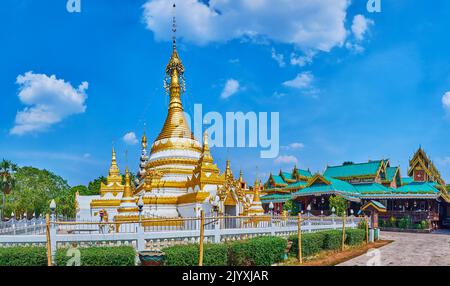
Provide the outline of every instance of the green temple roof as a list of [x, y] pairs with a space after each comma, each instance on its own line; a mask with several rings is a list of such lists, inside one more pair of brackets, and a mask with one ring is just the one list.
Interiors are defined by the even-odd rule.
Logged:
[[436, 184], [433, 182], [413, 182], [406, 185], [404, 185], [396, 189], [393, 189], [395, 194], [396, 193], [439, 193], [439, 191], [436, 187]]
[[289, 200], [292, 198], [291, 195], [292, 194], [270, 194], [268, 195], [262, 196], [260, 197], [261, 201], [282, 202], [284, 202]]
[[297, 181], [297, 182], [289, 184], [289, 185], [284, 188], [290, 188], [303, 187], [307, 185], [307, 182], [301, 181]]
[[405, 185], [406, 185], [413, 182], [414, 181], [413, 178], [408, 177], [404, 177], [403, 179], [402, 177], [402, 184]]
[[281, 172], [283, 177], [288, 180], [295, 180], [295, 179], [292, 175], [291, 173], [287, 172]]
[[390, 193], [392, 189], [380, 184], [376, 183], [368, 183], [366, 184], [360, 184], [354, 185], [354, 186], [358, 192], [362, 194], [371, 193]]
[[272, 177], [275, 183], [278, 184], [287, 184], [283, 179], [281, 176], [277, 175], [272, 175]]
[[309, 170], [305, 170], [299, 169], [298, 170], [299, 175], [306, 177], [312, 177], [312, 175], [310, 171]]
[[324, 173], [324, 176], [329, 177], [340, 178], [347, 177], [370, 176], [375, 176], [377, 173], [383, 161], [380, 160], [376, 161], [370, 161], [366, 163], [353, 163], [344, 165], [336, 166], [329, 166]]
[[358, 194], [358, 192], [354, 186], [344, 181], [328, 177], [323, 178], [329, 182], [329, 184], [320, 183], [314, 184], [310, 186], [298, 191], [293, 194], [293, 196], [299, 195], [319, 193], [334, 192], [353, 194]]
[[387, 167], [386, 170], [386, 177], [387, 181], [391, 182], [393, 180], [396, 173], [399, 168], [397, 167]]

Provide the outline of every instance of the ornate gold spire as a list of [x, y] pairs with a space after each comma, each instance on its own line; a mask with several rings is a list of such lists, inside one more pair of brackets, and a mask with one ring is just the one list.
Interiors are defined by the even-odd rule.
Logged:
[[125, 198], [133, 197], [133, 193], [131, 188], [131, 184], [129, 170], [127, 166], [126, 170], [125, 179], [124, 193], [123, 196]]
[[239, 181], [240, 182], [242, 183], [243, 181], [243, 172], [241, 168], [240, 172]]
[[108, 178], [107, 177], [108, 184], [115, 182], [121, 182], [120, 171], [117, 164], [116, 157], [116, 153], [114, 147], [112, 149], [112, 155], [111, 164], [110, 166]]
[[211, 155], [210, 150], [208, 143], [208, 135], [206, 130], [203, 135], [203, 141], [202, 154], [200, 160], [204, 161], [205, 162], [212, 163], [213, 161], [213, 159]]
[[147, 149], [147, 138], [145, 132], [144, 132], [142, 137], [141, 142], [142, 149]]
[[260, 202], [260, 183], [258, 179], [256, 179], [255, 182], [254, 187], [254, 191], [253, 202]]
[[[169, 138], [185, 138], [194, 139], [192, 132], [188, 126], [183, 112], [183, 108], [181, 100], [181, 94], [184, 90], [184, 67], [181, 60], [178, 55], [176, 48], [176, 39], [175, 35], [176, 29], [176, 20], [174, 15], [173, 20], [173, 28], [172, 30], [174, 34], [173, 39], [173, 48], [171, 57], [166, 67], [166, 76], [164, 83], [165, 90], [169, 93], [170, 98], [167, 117], [162, 130], [157, 139], [158, 140]], [[173, 7], [175, 10], [175, 3]]]
[[233, 175], [230, 167], [230, 161], [228, 160], [226, 160], [226, 162], [225, 177], [227, 178], [231, 177], [232, 179]]

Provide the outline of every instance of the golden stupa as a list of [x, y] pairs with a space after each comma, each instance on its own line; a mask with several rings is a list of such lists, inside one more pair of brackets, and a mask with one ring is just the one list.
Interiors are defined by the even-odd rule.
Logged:
[[[115, 150], [113, 152], [110, 170], [107, 180], [107, 184], [102, 184], [99, 196], [94, 196], [83, 199], [90, 202], [89, 212], [91, 217], [97, 217], [100, 213], [105, 214], [119, 222], [136, 219], [138, 215], [137, 201], [141, 198], [144, 204], [141, 214], [143, 218], [182, 217], [194, 217], [199, 216], [202, 209], [206, 215], [214, 215], [213, 211], [226, 215], [244, 215], [248, 210], [253, 214], [260, 214], [260, 208], [251, 207], [251, 202], [247, 185], [244, 181], [242, 171], [238, 180], [233, 177], [228, 159], [225, 170], [222, 174], [215, 163], [208, 144], [208, 134], [204, 133], [202, 144], [195, 138], [189, 127], [185, 117], [181, 96], [184, 89], [184, 74], [185, 70], [176, 48], [176, 41], [174, 36], [171, 56], [165, 70], [166, 75], [164, 87], [170, 98], [167, 115], [162, 129], [150, 148], [150, 154], [147, 156], [147, 137], [144, 132], [141, 142], [142, 149], [136, 181], [132, 182], [127, 168], [124, 186], [117, 166]], [[86, 216], [87, 211], [76, 212]], [[76, 198], [82, 200], [81, 195]]]

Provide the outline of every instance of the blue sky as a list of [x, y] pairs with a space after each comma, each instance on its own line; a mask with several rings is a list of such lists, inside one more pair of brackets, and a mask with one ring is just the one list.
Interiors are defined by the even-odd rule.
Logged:
[[[250, 2], [243, 0], [232, 2], [187, 0], [178, 4], [178, 50], [186, 69], [187, 92], [183, 96], [185, 109], [191, 113], [194, 103], [203, 103], [203, 112], [252, 111], [280, 112], [280, 158], [260, 160], [258, 148], [212, 148], [213, 155], [222, 170], [228, 157], [236, 175], [242, 167], [248, 181], [253, 182], [256, 175], [265, 179], [269, 172], [292, 168], [294, 164], [315, 171], [323, 171], [326, 166], [350, 160], [357, 162], [390, 157], [392, 164], [401, 166], [402, 174], [406, 173], [409, 158], [420, 144], [434, 161], [446, 180], [450, 180], [450, 68], [450, 39], [447, 32], [450, 27], [450, 2], [415, 0], [382, 1], [382, 13], [368, 13], [365, 0], [285, 1], [281, 4], [263, 0]], [[170, 30], [171, 1], [156, 0], [108, 1], [81, 0], [82, 13], [67, 13], [65, 1], [5, 0], [0, 7], [0, 95], [0, 158], [7, 158], [23, 166], [30, 165], [51, 170], [67, 179], [72, 185], [85, 183], [108, 172], [112, 141], [117, 149], [121, 170], [127, 165], [137, 170], [140, 144], [128, 144], [122, 139], [126, 133], [134, 132], [139, 139], [146, 121], [149, 140], [156, 138], [165, 119], [168, 100], [163, 89], [164, 70], [171, 53]], [[220, 97], [229, 79], [238, 82], [240, 87], [231, 88], [228, 98]], [[45, 83], [27, 88], [26, 83]]]

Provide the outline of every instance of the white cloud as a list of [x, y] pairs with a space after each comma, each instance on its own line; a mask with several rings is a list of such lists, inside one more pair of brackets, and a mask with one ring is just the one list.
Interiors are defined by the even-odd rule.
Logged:
[[[267, 39], [274, 42], [289, 44], [293, 44], [305, 50], [310, 49], [328, 51], [337, 46], [341, 46], [345, 41], [347, 34], [345, 27], [346, 10], [350, 4], [350, 0], [324, 0], [320, 1], [314, 0], [280, 0], [276, 1], [262, 0], [238, 0], [234, 1], [224, 0], [212, 0], [205, 5], [205, 1], [195, 0], [176, 1], [177, 35], [185, 40], [202, 45], [211, 42], [225, 42], [230, 40], [247, 38], [256, 39]], [[148, 0], [143, 6], [143, 17], [148, 29], [152, 31], [156, 40], [169, 40], [171, 36], [172, 1], [162, 0]]]
[[306, 89], [310, 88], [312, 83], [314, 79], [314, 77], [311, 72], [307, 71], [308, 72], [299, 73], [294, 79], [283, 82], [283, 85], [289, 87], [299, 89]]
[[285, 66], [284, 55], [282, 54], [278, 54], [274, 48], [272, 48], [271, 53], [271, 55], [272, 59], [273, 59], [278, 63], [279, 67], [283, 67]]
[[362, 15], [358, 14], [359, 15], [354, 16], [352, 24], [351, 29], [355, 37], [358, 41], [362, 41], [364, 38], [365, 33], [367, 32], [370, 26], [374, 24], [374, 21], [370, 19], [366, 18]]
[[443, 106], [446, 110], [450, 111], [450, 92], [446, 92], [442, 98], [442, 102]]
[[223, 91], [221, 93], [221, 98], [225, 99], [228, 98], [238, 92], [239, 90], [240, 85], [238, 81], [234, 79], [228, 79], [226, 83], [225, 84]]
[[305, 54], [301, 56], [296, 55], [298, 54], [292, 53], [291, 52], [290, 63], [291, 65], [298, 66], [302, 67], [308, 64], [311, 64], [316, 53], [316, 52], [310, 50], [306, 52], [305, 53]]
[[86, 108], [85, 101], [87, 97], [86, 91], [88, 88], [88, 82], [83, 82], [76, 88], [62, 79], [57, 79], [54, 75], [48, 76], [44, 74], [34, 74], [31, 70], [23, 75], [17, 77], [16, 82], [19, 86], [18, 96], [21, 102], [28, 106], [21, 111], [17, 112], [14, 127], [10, 130], [10, 134], [21, 135], [32, 132], [44, 131], [54, 124], [61, 122], [62, 120], [71, 115], [85, 112]]
[[288, 145], [288, 146], [293, 149], [300, 149], [304, 148], [304, 144], [299, 142], [295, 142]]
[[290, 155], [282, 155], [278, 157], [273, 161], [277, 164], [296, 164], [298, 163], [298, 159], [294, 156]]
[[134, 145], [138, 143], [139, 142], [137, 138], [135, 133], [133, 132], [128, 132], [123, 136], [123, 140], [126, 144], [130, 145]]
[[347, 42], [345, 45], [346, 48], [356, 53], [357, 54], [364, 52], [364, 47], [359, 44], [355, 43]]
[[295, 143], [292, 143], [286, 146], [281, 146], [282, 149], [286, 150], [301, 149], [302, 149], [306, 146], [302, 143], [298, 142], [293, 142]]

